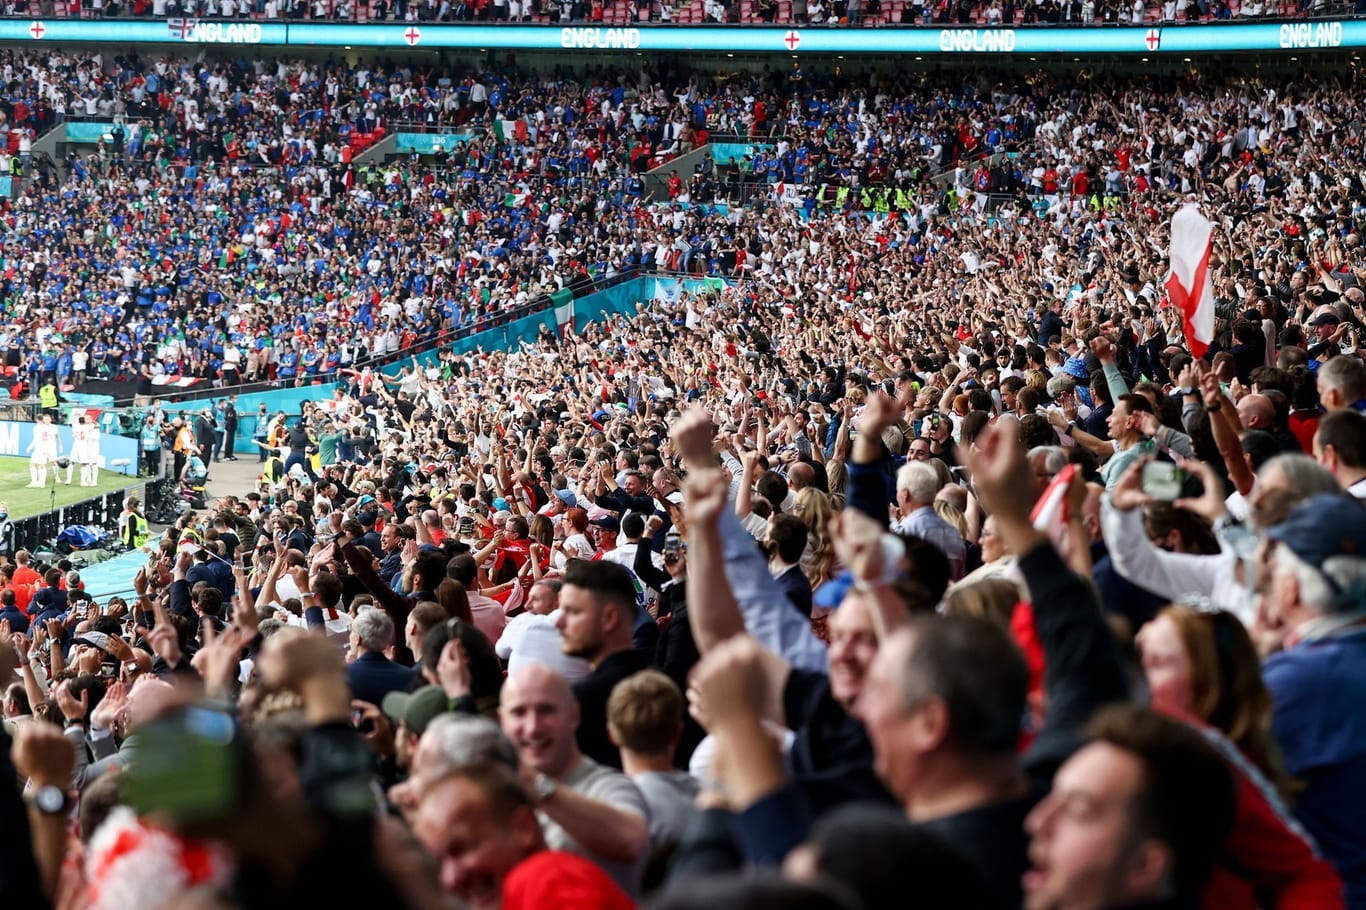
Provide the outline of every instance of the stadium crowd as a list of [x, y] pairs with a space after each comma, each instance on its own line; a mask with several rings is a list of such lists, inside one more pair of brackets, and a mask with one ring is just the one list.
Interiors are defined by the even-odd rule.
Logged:
[[[858, 90], [794, 69], [746, 100], [743, 83], [715, 87], [774, 148], [750, 157], [749, 188], [729, 196], [708, 169], [679, 179], [673, 203], [653, 208], [612, 195], [631, 168], [623, 136], [598, 123], [600, 177], [508, 175], [497, 160], [529, 149], [489, 136], [472, 145], [456, 179], [409, 161], [378, 170], [259, 236], [290, 193], [269, 173], [234, 174], [226, 191], [271, 202], [223, 225], [255, 237], [233, 261], [152, 297], [149, 316], [210, 339], [227, 304], [246, 338], [278, 276], [305, 301], [349, 267], [397, 332], [442, 318], [405, 246], [449, 229], [431, 253], [461, 303], [483, 277], [493, 307], [573, 280], [565, 261], [600, 274], [638, 270], [726, 278], [723, 288], [687, 290], [667, 281], [641, 309], [501, 351], [444, 352], [388, 376], [360, 368], [298, 416], [265, 415], [258, 486], [183, 516], [153, 548], [128, 597], [93, 605], [76, 581], [21, 554], [0, 572], [0, 670], [17, 788], [0, 787], [0, 829], [20, 833], [0, 856], [0, 905], [94, 907], [357, 905], [516, 907], [894, 907], [908, 896], [940, 907], [1366, 907], [1361, 776], [1366, 750], [1366, 370], [1357, 348], [1366, 320], [1360, 101], [1353, 84], [1035, 81], [1023, 87], [909, 82]], [[1192, 199], [1219, 225], [1210, 253], [1217, 334], [1199, 359], [1165, 290], [1169, 218]], [[86, 225], [132, 181], [115, 162], [51, 188], [84, 199]], [[592, 117], [525, 132], [532, 153], [591, 132]], [[312, 279], [287, 271], [289, 236], [327, 251]], [[520, 238], [526, 263], [487, 268], [485, 253]], [[359, 318], [357, 294], [334, 287], [335, 325]], [[304, 239], [361, 209], [341, 243]], [[125, 256], [166, 228], [132, 229]], [[617, 103], [605, 87], [592, 108], [607, 120]], [[122, 279], [84, 277], [96, 298]], [[116, 245], [70, 239], [93, 258]], [[176, 203], [188, 235], [198, 207]]]
[[[713, 80], [674, 71], [645, 77], [599, 70], [585, 82], [570, 74], [450, 73], [401, 67], [92, 58], [5, 52], [3, 103], [16, 131], [81, 110], [117, 119], [108, 141], [63, 163], [32, 161], [16, 146], [11, 160], [32, 179], [7, 208], [5, 365], [31, 389], [52, 377], [64, 388], [88, 377], [302, 382], [334, 376], [369, 356], [393, 354], [444, 332], [473, 328], [563, 288], [632, 271], [672, 270], [729, 277], [842, 271], [847, 264], [919, 262], [915, 293], [927, 293], [940, 262], [989, 280], [992, 258], [1037, 259], [1042, 267], [1073, 248], [1091, 257], [1153, 217], [1166, 193], [1200, 191], [1217, 182], [1232, 205], [1287, 208], [1323, 221], [1357, 178], [1348, 150], [1358, 140], [1356, 79], [1314, 89], [1275, 83], [1146, 80], [1107, 83], [1039, 76], [1013, 89], [979, 80], [904, 76], [870, 84], [803, 71]], [[404, 121], [460, 129], [475, 137], [435, 155], [360, 166], [351, 163], [348, 136], [393, 130]], [[712, 132], [756, 140], [756, 153], [732, 166], [708, 161], [667, 181], [668, 207], [646, 202], [644, 171], [696, 146]], [[926, 219], [982, 206], [988, 192], [1015, 196], [990, 231], [975, 215], [966, 230], [925, 231]], [[928, 180], [932, 174], [955, 168], [961, 193]], [[804, 219], [799, 237], [774, 225]], [[769, 195], [793, 203], [796, 211], [765, 204]]]

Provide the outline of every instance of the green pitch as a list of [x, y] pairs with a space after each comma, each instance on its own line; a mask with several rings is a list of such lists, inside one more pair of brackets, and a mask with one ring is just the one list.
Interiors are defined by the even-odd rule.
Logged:
[[[52, 507], [52, 474], [55, 469], [49, 469], [46, 487], [41, 489], [27, 488], [30, 481], [28, 457], [0, 457], [0, 503], [7, 503], [10, 520], [19, 520], [48, 512]], [[136, 485], [141, 481], [110, 470], [101, 470], [97, 487], [83, 487], [79, 485], [80, 475], [79, 467], [73, 466], [71, 486], [65, 484], [66, 470], [58, 470], [55, 505], [60, 507]]]

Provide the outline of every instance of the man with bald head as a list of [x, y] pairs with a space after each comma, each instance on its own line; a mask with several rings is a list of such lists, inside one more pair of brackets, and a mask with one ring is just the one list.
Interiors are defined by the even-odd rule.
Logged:
[[787, 474], [789, 485], [794, 494], [805, 488], [816, 485], [816, 472], [812, 466], [803, 462], [796, 462], [789, 467]]
[[1274, 405], [1265, 395], [1256, 393], [1246, 395], [1239, 400], [1236, 407], [1240, 422], [1244, 429], [1256, 429], [1270, 432], [1273, 427], [1275, 414]]
[[547, 844], [553, 850], [568, 850], [595, 862], [632, 897], [636, 896], [649, 844], [646, 803], [637, 788], [625, 775], [580, 753], [575, 736], [580, 710], [567, 680], [543, 664], [528, 664], [509, 676], [500, 695], [499, 716], [504, 732], [517, 750], [522, 773], [534, 801]]
[[[435, 509], [427, 509], [421, 513], [422, 530], [426, 531], [426, 536], [433, 545], [440, 546], [447, 535], [442, 525], [440, 516]], [[424, 542], [422, 533], [419, 531], [418, 539], [420, 543]]]
[[1269, 433], [1276, 439], [1280, 452], [1298, 452], [1302, 451], [1298, 442], [1290, 432], [1277, 426], [1275, 405], [1265, 394], [1253, 393], [1244, 396], [1237, 402], [1236, 409], [1243, 430], [1261, 430]]

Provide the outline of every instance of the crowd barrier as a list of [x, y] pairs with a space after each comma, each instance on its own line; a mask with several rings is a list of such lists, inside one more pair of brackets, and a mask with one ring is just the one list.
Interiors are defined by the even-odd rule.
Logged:
[[1296, 52], [1366, 47], [1366, 21], [1353, 19], [1260, 23], [1212, 23], [1176, 26], [977, 27], [891, 27], [878, 29], [814, 26], [659, 26], [627, 27], [403, 23], [330, 24], [241, 22], [179, 18], [135, 21], [88, 21], [53, 18], [0, 20], [0, 43], [36, 45], [40, 43], [189, 44], [193, 45], [465, 49], [469, 50], [618, 51], [658, 51], [760, 54], [896, 54], [973, 56], [1121, 54], [1137, 56], [1241, 51]]
[[112, 528], [123, 510], [125, 498], [130, 490], [119, 490], [59, 507], [53, 511], [13, 521], [15, 549], [25, 548], [35, 552], [47, 549], [62, 530], [77, 525]]

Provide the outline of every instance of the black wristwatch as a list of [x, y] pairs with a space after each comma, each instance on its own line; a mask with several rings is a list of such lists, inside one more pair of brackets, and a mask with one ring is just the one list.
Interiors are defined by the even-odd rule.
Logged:
[[54, 785], [47, 785], [38, 788], [26, 796], [26, 802], [46, 815], [63, 815], [70, 809], [71, 803], [67, 791]]

